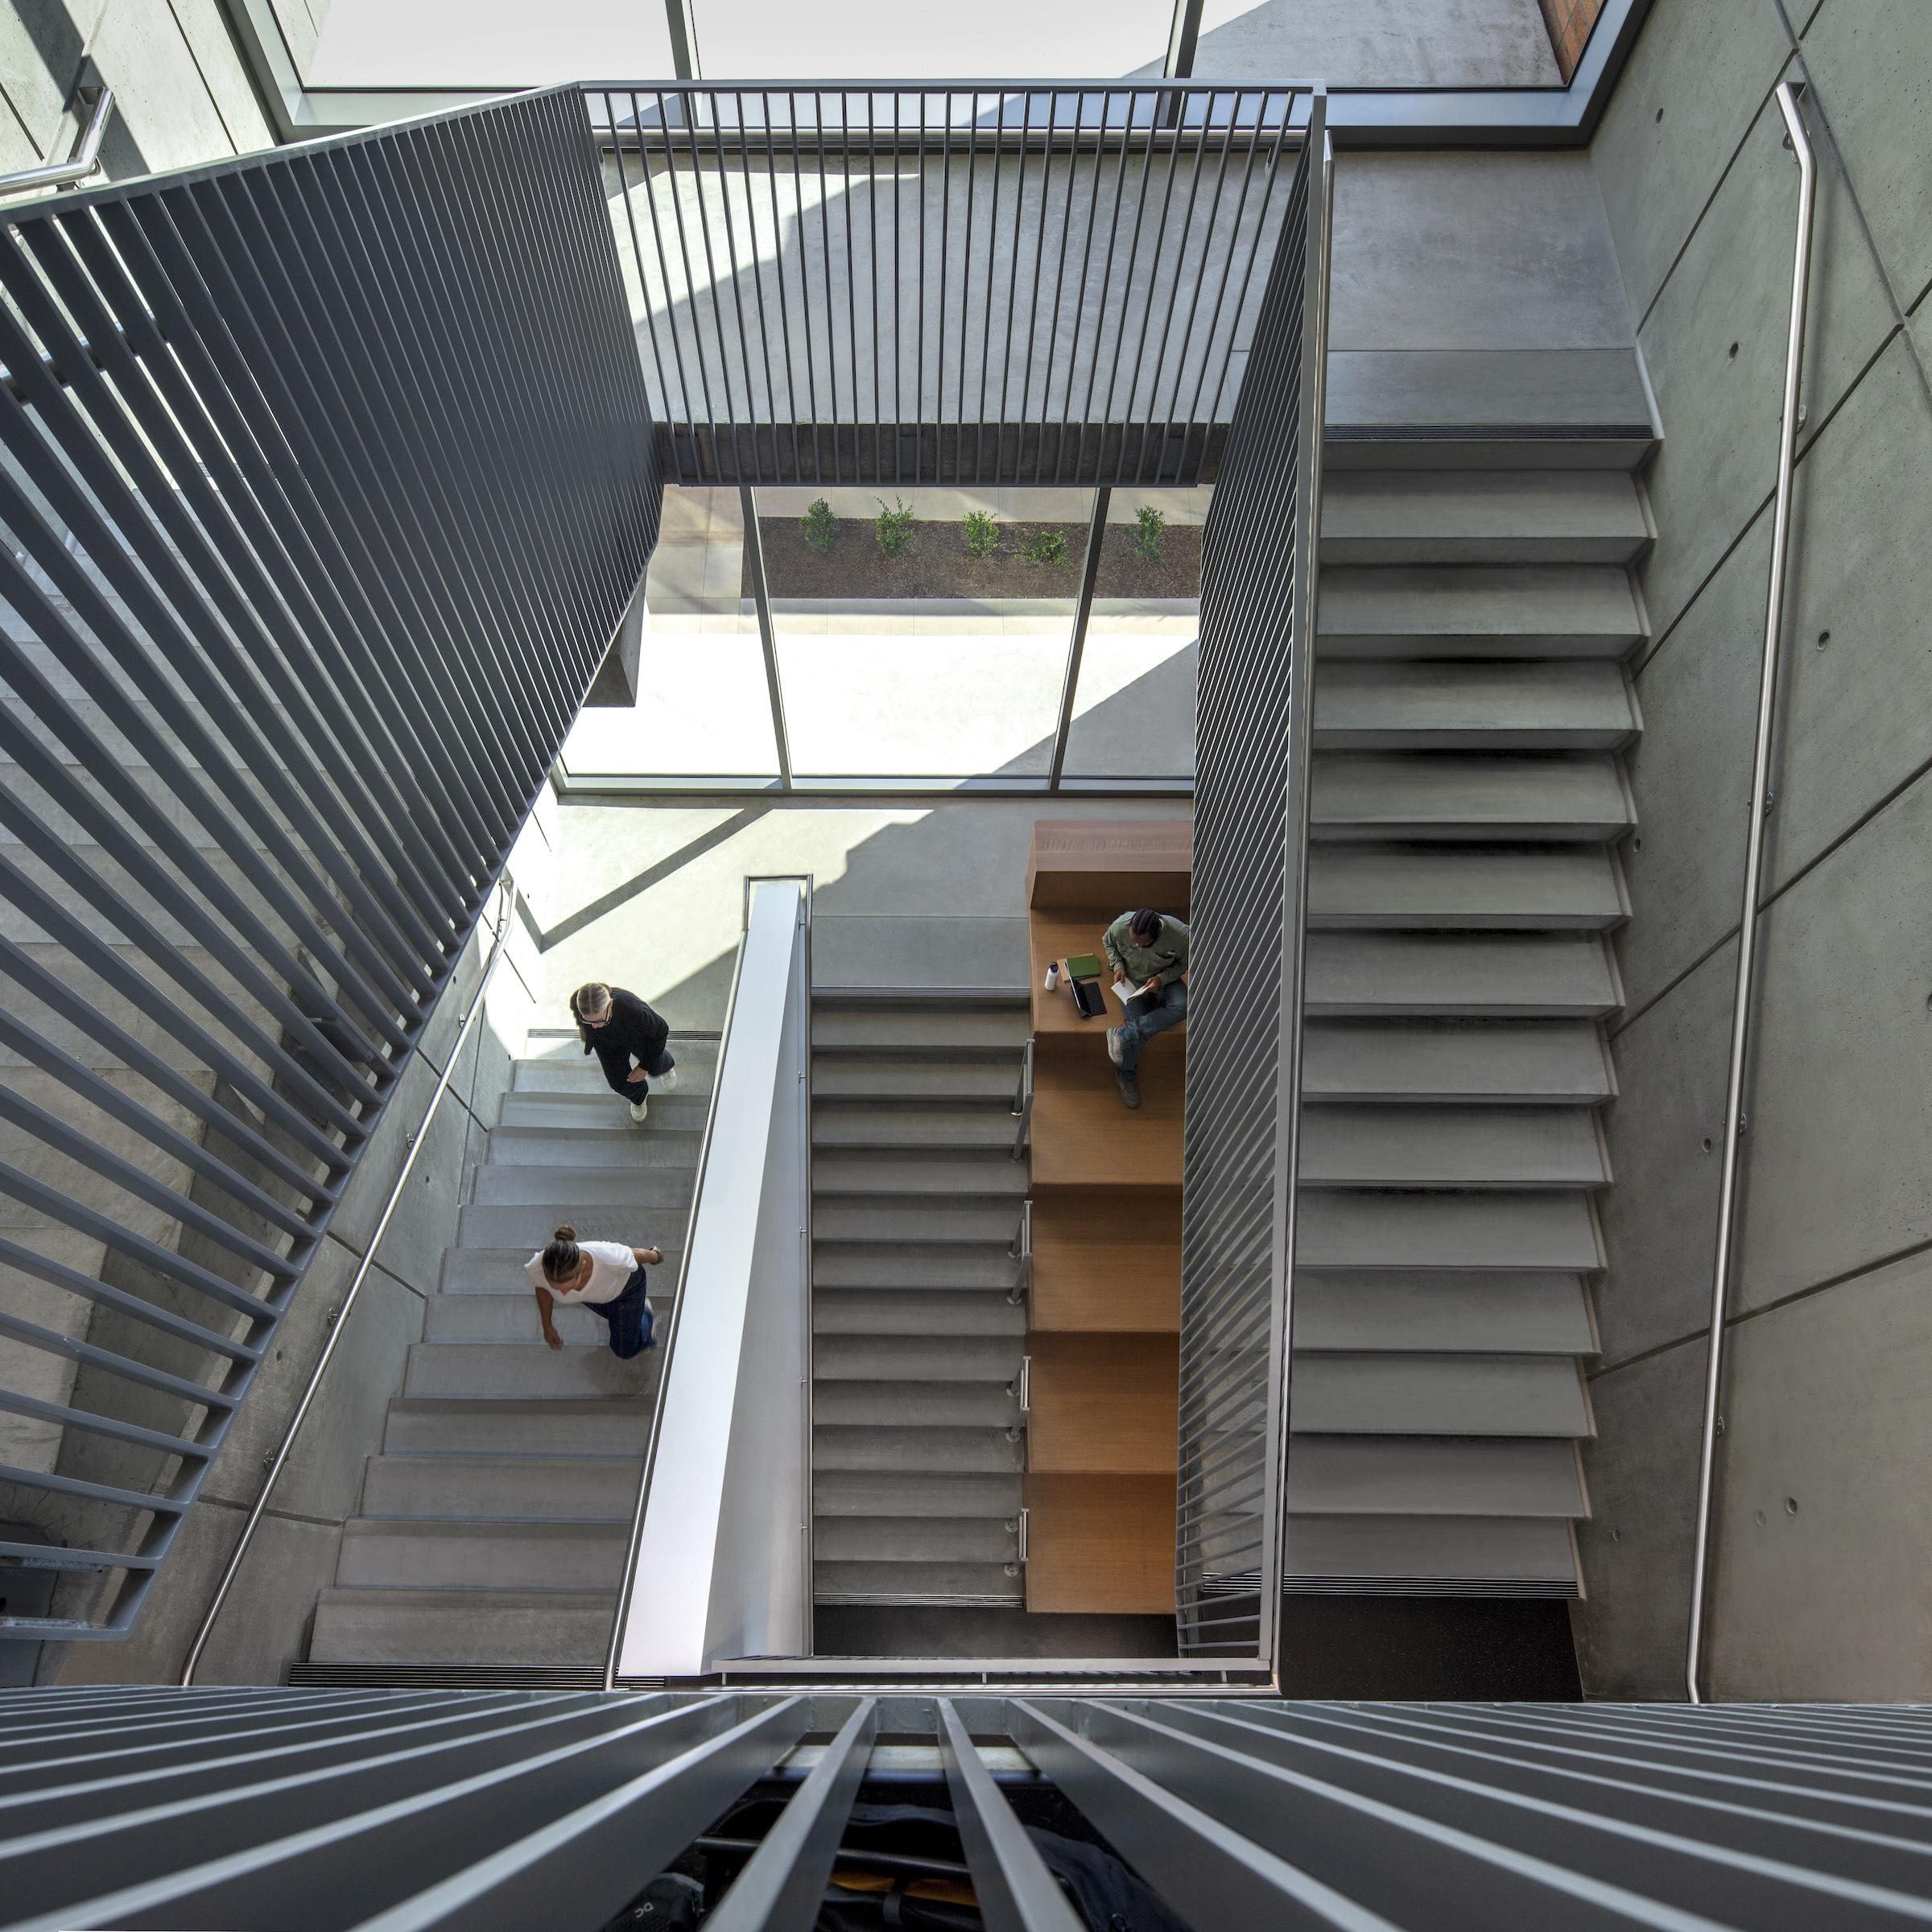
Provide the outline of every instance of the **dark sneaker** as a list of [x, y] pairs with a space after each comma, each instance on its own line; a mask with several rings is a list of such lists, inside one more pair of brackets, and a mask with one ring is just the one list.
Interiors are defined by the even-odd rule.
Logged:
[[1124, 1105], [1131, 1109], [1138, 1109], [1141, 1103], [1137, 1078], [1133, 1074], [1123, 1072], [1117, 1075], [1121, 1098]]

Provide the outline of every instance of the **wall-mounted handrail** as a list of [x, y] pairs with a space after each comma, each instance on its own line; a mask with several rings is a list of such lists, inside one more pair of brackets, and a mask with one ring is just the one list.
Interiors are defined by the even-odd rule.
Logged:
[[1689, 1702], [1699, 1702], [1712, 1521], [1715, 1451], [1723, 1366], [1723, 1344], [1735, 1249], [1735, 1225], [1748, 1051], [1780, 647], [1787, 583], [1801, 381], [1816, 183], [1815, 159], [1797, 104], [1800, 85], [1785, 81], [1774, 94], [1801, 175], [1792, 279], [1768, 592], [1721, 1149], [1722, 1160], [1711, 1296], [1685, 1678]]
[[89, 179], [101, 169], [100, 151], [116, 99], [112, 88], [102, 84], [96, 97], [80, 147], [67, 163], [52, 163], [0, 176], [0, 196], [72, 186]]
[[330, 1320], [328, 1335], [270, 1463], [266, 1475], [188, 1650], [180, 1681], [184, 1686], [192, 1684], [196, 1668], [254, 1538], [270, 1497], [347, 1327], [349, 1317], [428, 1137], [431, 1128], [505, 952], [515, 894], [514, 881], [506, 872], [502, 881], [499, 915], [483, 975], [456, 1034], [401, 1167], [345, 1294]]

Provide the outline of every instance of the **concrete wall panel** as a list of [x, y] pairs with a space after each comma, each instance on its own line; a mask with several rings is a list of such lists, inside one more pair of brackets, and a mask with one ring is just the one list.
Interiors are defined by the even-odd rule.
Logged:
[[[1665, 441], [1649, 481], [1661, 538], [1643, 572], [1652, 621], [1660, 635], [1674, 622], [1774, 485], [1799, 180], [1775, 104], [1765, 106], [1639, 334], [1665, 423]], [[1813, 436], [1884, 343], [1897, 320], [1843, 178], [1822, 145], [1803, 386], [1806, 439]]]
[[1913, 308], [1932, 283], [1932, 11], [1920, 5], [1873, 5], [1870, 0], [1826, 0], [1802, 31], [1802, 54], [1858, 196], [1881, 262], [1902, 308]]
[[1920, 1476], [1932, 1459], [1932, 1257], [1921, 1254], [1737, 1325], [1729, 1340], [1711, 1689], [1714, 1697], [1752, 1700], [1803, 1695], [1832, 1700], [1922, 1700], [1932, 1695], [1932, 1490]]
[[1676, 1348], [1591, 1380], [1589, 1389], [1600, 1435], [1581, 1446], [1592, 1517], [1577, 1526], [1585, 1599], [1571, 1607], [1579, 1670], [1587, 1696], [1641, 1700], [1681, 1698], [1704, 1352], [1701, 1343]]
[[1762, 989], [1752, 1092], [1739, 1306], [1756, 1307], [1864, 1269], [1932, 1240], [1932, 898], [1924, 890], [1926, 851], [1932, 850], [1932, 780], [1914, 786], [1770, 907], [1761, 929]]
[[1728, 1025], [1736, 972], [1735, 943], [1711, 955], [1669, 999], [1660, 1002], [1616, 1034], [1610, 1043], [1620, 1096], [1607, 1110], [1604, 1124], [1616, 1184], [1599, 1197], [1598, 1205], [1610, 1267], [1596, 1295], [1604, 1361], [1610, 1364], [1680, 1340], [1707, 1323], [1720, 1162], [1716, 1154], [1725, 1089]]
[[1592, 151], [1633, 316], [1645, 318], [1742, 140], [1787, 64], [1790, 47], [1773, 0], [1670, 0], [1653, 8], [1601, 124]]
[[1908, 345], [1897, 337], [1799, 466], [1794, 540], [1800, 564], [1794, 576], [1786, 632], [1770, 878], [1786, 881], [1923, 768], [1932, 749], [1924, 704], [1900, 700], [1923, 688], [1932, 671], [1932, 603], [1924, 592], [1923, 560], [1932, 557], [1932, 415]]
[[1618, 958], [1629, 1009], [1641, 1012], [1736, 927], [1741, 895], [1769, 555], [1769, 516], [1760, 515], [1666, 642], [1638, 672], [1637, 683], [1645, 728], [1627, 764], [1639, 807], [1639, 828], [1620, 850], [1633, 910], [1630, 923], [1617, 936]]

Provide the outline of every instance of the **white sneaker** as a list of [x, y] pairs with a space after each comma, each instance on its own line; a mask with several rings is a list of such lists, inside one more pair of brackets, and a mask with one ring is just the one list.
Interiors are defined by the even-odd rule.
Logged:
[[630, 1116], [633, 1123], [641, 1125], [646, 1122], [648, 1113], [648, 1099], [641, 1099], [630, 1104]]
[[648, 1076], [651, 1089], [665, 1093], [675, 1092], [678, 1083], [678, 1071], [675, 1065], [663, 1075], [651, 1075]]
[[1107, 1030], [1105, 1037], [1107, 1050], [1110, 1059], [1117, 1067], [1123, 1063], [1122, 1028], [1113, 1027]]

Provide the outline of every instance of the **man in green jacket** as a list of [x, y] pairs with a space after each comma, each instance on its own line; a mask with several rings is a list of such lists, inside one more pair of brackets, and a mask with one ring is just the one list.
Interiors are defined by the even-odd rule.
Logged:
[[1106, 930], [1103, 942], [1115, 986], [1126, 997], [1141, 993], [1159, 1003], [1137, 1017], [1129, 1014], [1121, 1025], [1107, 1030], [1108, 1054], [1115, 1064], [1122, 1104], [1133, 1109], [1141, 1105], [1136, 1069], [1146, 1043], [1154, 1035], [1184, 1019], [1187, 1009], [1186, 972], [1189, 947], [1189, 929], [1179, 920], [1144, 909], [1123, 914]]

